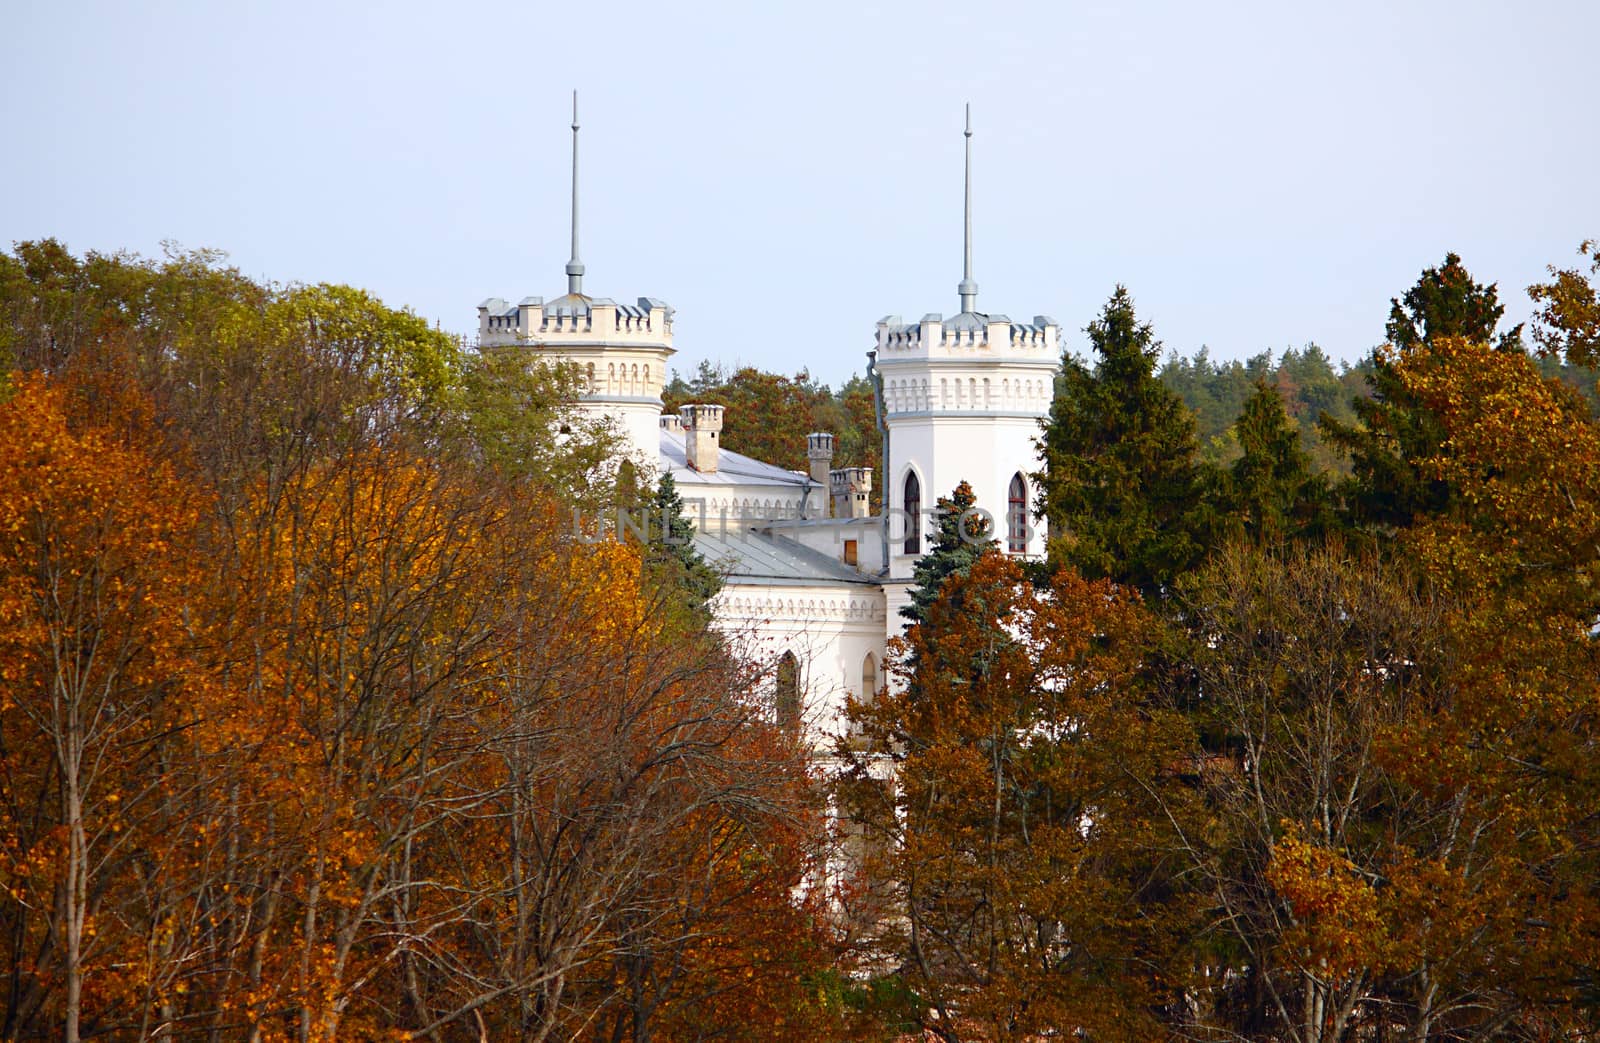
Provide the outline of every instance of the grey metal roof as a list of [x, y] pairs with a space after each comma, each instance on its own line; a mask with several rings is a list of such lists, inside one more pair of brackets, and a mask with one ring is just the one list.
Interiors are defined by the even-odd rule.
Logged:
[[543, 306], [545, 316], [586, 316], [590, 314], [592, 299], [582, 294], [573, 294], [569, 293], [548, 302]]
[[704, 559], [732, 582], [742, 585], [783, 585], [820, 582], [868, 586], [876, 585], [876, 580], [824, 554], [782, 536], [751, 530], [723, 535], [699, 533], [694, 537], [694, 546]]
[[718, 447], [718, 470], [710, 475], [688, 468], [684, 433], [660, 429], [660, 462], [671, 471], [675, 481], [679, 486], [699, 484], [734, 485], [758, 485], [793, 488], [803, 488], [809, 480], [807, 476]]

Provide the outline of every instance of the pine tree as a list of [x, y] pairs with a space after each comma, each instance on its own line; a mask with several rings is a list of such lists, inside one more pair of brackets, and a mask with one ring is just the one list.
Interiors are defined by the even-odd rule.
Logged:
[[1070, 355], [1063, 359], [1063, 372], [1042, 441], [1046, 469], [1035, 478], [1043, 488], [1043, 513], [1052, 526], [1051, 565], [1070, 564], [1088, 578], [1106, 577], [1136, 586], [1148, 596], [1159, 596], [1173, 578], [1193, 565], [1203, 554], [1212, 527], [1207, 472], [1198, 464], [1195, 419], [1180, 397], [1155, 375], [1160, 349], [1149, 324], [1138, 321], [1129, 291], [1119, 285], [1099, 317], [1086, 328], [1098, 360], [1092, 370]]
[[1372, 397], [1355, 399], [1356, 423], [1344, 423], [1325, 418], [1321, 423], [1327, 439], [1349, 455], [1353, 473], [1344, 490], [1345, 507], [1354, 525], [1382, 533], [1404, 528], [1418, 517], [1445, 513], [1455, 498], [1449, 484], [1418, 468], [1418, 463], [1436, 456], [1445, 441], [1441, 423], [1396, 376], [1397, 355], [1424, 355], [1443, 338], [1462, 338], [1472, 343], [1491, 344], [1503, 351], [1522, 351], [1520, 324], [1497, 339], [1494, 331], [1505, 308], [1498, 302], [1496, 285], [1475, 283], [1455, 253], [1448, 253], [1442, 267], [1425, 269], [1414, 286], [1399, 299], [1392, 299], [1386, 334], [1393, 348], [1374, 351], [1369, 382]]
[[1474, 343], [1491, 344], [1501, 350], [1522, 350], [1521, 324], [1495, 339], [1494, 333], [1505, 308], [1498, 302], [1496, 284], [1485, 286], [1473, 281], [1457, 254], [1449, 252], [1442, 267], [1425, 269], [1414, 286], [1400, 299], [1392, 299], [1389, 319], [1386, 325], [1386, 337], [1393, 346], [1402, 350], [1413, 349], [1446, 337], [1459, 337]]
[[927, 609], [938, 597], [945, 580], [953, 574], [966, 574], [981, 554], [998, 547], [998, 541], [992, 537], [993, 525], [986, 514], [975, 510], [976, 498], [969, 484], [963, 479], [949, 497], [940, 497], [936, 502], [937, 528], [930, 550], [919, 559], [914, 568], [914, 585], [910, 592], [911, 602], [900, 609], [902, 617], [919, 624], [927, 622]]

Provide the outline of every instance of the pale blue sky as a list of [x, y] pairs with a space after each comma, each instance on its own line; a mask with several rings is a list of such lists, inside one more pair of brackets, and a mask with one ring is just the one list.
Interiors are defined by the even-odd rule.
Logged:
[[582, 92], [585, 289], [621, 300], [657, 296], [676, 306], [680, 371], [705, 358], [791, 372], [802, 365], [832, 383], [861, 368], [878, 317], [955, 311], [960, 274], [961, 108], [970, 99], [975, 119], [975, 269], [981, 310], [1058, 318], [1072, 347], [1116, 283], [1125, 282], [1169, 349], [1234, 357], [1316, 341], [1336, 357], [1356, 359], [1380, 339], [1388, 300], [1453, 248], [1480, 279], [1498, 281], [1512, 320], [1530, 310], [1523, 288], [1600, 230], [1600, 2], [1109, 3], [811, 3], [792, 5], [417, 3], [0, 3], [0, 242], [55, 235], [74, 249], [159, 251], [162, 239], [223, 249], [246, 273], [281, 281], [346, 281], [468, 333], [481, 298], [560, 294], [567, 257], [568, 92]]

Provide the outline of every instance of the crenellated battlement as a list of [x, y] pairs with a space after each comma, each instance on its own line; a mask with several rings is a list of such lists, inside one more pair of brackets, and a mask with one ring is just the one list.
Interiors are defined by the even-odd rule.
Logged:
[[986, 354], [993, 357], [1044, 358], [1055, 360], [1059, 350], [1059, 326], [1048, 316], [1036, 315], [1031, 323], [1014, 322], [1004, 315], [968, 312], [945, 318], [937, 313], [926, 315], [918, 322], [906, 323], [898, 316], [886, 316], [877, 323], [876, 346], [879, 360], [888, 361], [901, 358], [960, 358]]
[[828, 474], [833, 516], [837, 518], [866, 518], [871, 514], [869, 499], [872, 487], [872, 469], [865, 466], [831, 470]]
[[642, 297], [633, 305], [619, 304], [611, 299], [569, 294], [546, 302], [543, 297], [527, 297], [513, 306], [499, 298], [490, 298], [479, 305], [479, 342], [488, 346], [513, 344], [542, 345], [560, 337], [560, 347], [593, 344], [621, 345], [672, 349], [673, 309], [663, 301]]

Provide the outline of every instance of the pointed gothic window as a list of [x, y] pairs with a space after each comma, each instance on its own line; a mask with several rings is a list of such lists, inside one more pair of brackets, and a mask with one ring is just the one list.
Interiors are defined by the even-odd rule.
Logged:
[[799, 681], [799, 668], [797, 659], [793, 653], [786, 651], [780, 659], [776, 668], [774, 705], [777, 721], [782, 727], [793, 728], [798, 724], [800, 716]]
[[876, 695], [878, 688], [877, 663], [874, 655], [870, 651], [864, 658], [862, 666], [862, 689], [861, 696], [864, 701], [869, 701]]
[[908, 472], [904, 484], [903, 509], [906, 515], [906, 536], [903, 549], [905, 554], [921, 554], [921, 496], [920, 483], [915, 472]]
[[1010, 484], [1008, 510], [1008, 550], [1012, 553], [1023, 553], [1027, 550], [1028, 520], [1027, 487], [1024, 479], [1020, 472], [1015, 474]]

